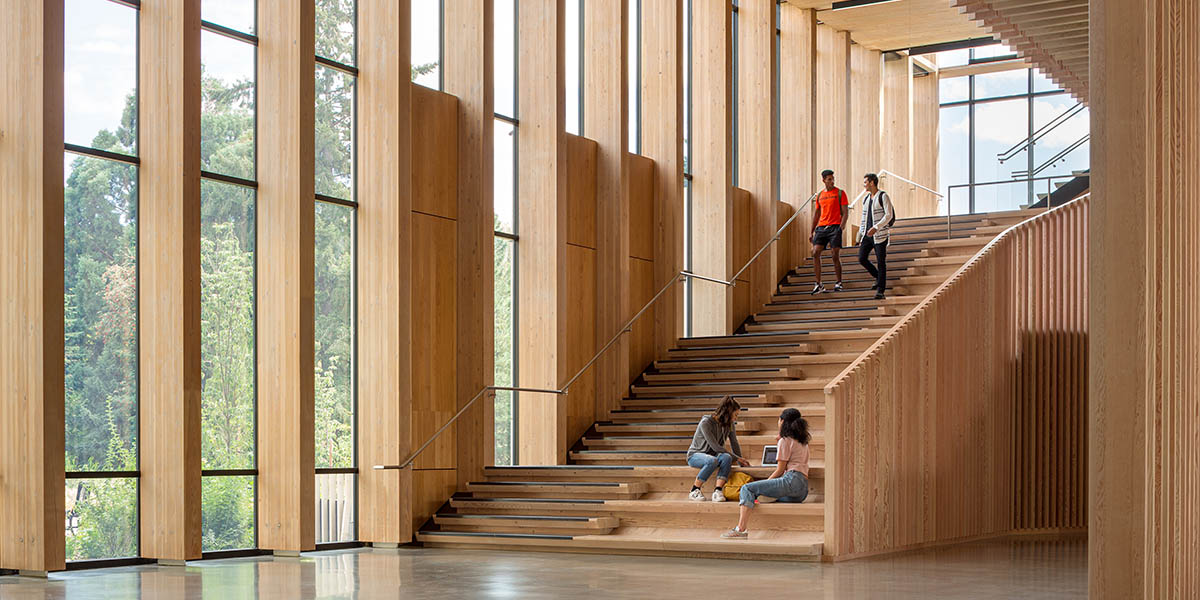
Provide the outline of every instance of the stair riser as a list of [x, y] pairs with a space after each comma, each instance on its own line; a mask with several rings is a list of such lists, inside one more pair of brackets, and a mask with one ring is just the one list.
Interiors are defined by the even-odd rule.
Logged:
[[[819, 562], [821, 558], [821, 545], [817, 544], [802, 554], [782, 554], [759, 552], [734, 551], [738, 548], [729, 544], [713, 547], [721, 550], [705, 551], [689, 550], [675, 551], [658, 548], [622, 548], [618, 546], [595, 548], [572, 546], [571, 542], [549, 543], [507, 544], [498, 542], [489, 543], [472, 540], [468, 542], [456, 542], [418, 536], [418, 540], [426, 547], [462, 550], [515, 551], [531, 551], [562, 552], [584, 554], [695, 558], [787, 561], [792, 562]], [[727, 540], [713, 539], [717, 542], [730, 542]]]
[[753, 332], [788, 331], [803, 330], [807, 331], [820, 330], [838, 330], [864, 328], [871, 328], [890, 327], [899, 321], [899, 317], [874, 317], [849, 320], [825, 321], [811, 321], [797, 320], [780, 322], [746, 324], [746, 331]]
[[801, 312], [770, 312], [757, 314], [753, 317], [753, 321], [760, 324], [783, 321], [858, 318], [869, 318], [883, 316], [893, 316], [890, 314], [894, 309], [884, 306], [868, 306], [821, 310], [808, 310]]
[[605, 535], [610, 533], [613, 528], [593, 529], [581, 529], [534, 527], [521, 527], [489, 526], [485, 524], [480, 524], [476, 526], [469, 526], [456, 523], [451, 525], [441, 526], [440, 530], [446, 531], [497, 533], [540, 534], [565, 535]]
[[512, 491], [471, 491], [472, 495], [477, 498], [545, 498], [556, 499], [560, 498], [630, 500], [635, 500], [640, 497], [641, 493], [597, 492], [588, 493], [555, 491], [537, 492], [514, 490]]
[[783, 391], [802, 391], [808, 389], [823, 389], [825, 383], [806, 380], [782, 380], [768, 383], [735, 382], [725, 383], [703, 383], [690, 386], [665, 384], [659, 385], [633, 386], [631, 390], [631, 396], [643, 398], [681, 395], [679, 394], [716, 392], [723, 393], [756, 393]]
[[798, 368], [786, 368], [782, 369], [747, 371], [733, 371], [683, 374], [673, 373], [665, 373], [647, 374], [643, 376], [648, 382], [657, 383], [683, 382], [687, 383], [705, 381], [715, 381], [744, 379], [749, 380], [761, 380], [765, 379], [774, 380], [799, 379], [803, 377], [802, 371]]
[[797, 311], [836, 309], [837, 308], [874, 308], [885, 307], [895, 311], [899, 314], [904, 314], [922, 300], [919, 298], [901, 295], [890, 288], [884, 291], [889, 297], [883, 301], [876, 300], [872, 297], [846, 302], [840, 302], [836, 300], [816, 300], [808, 302], [782, 302], [765, 306], [757, 315], [758, 317], [780, 313], [789, 313]]
[[[683, 477], [630, 478], [626, 481], [646, 483], [648, 489], [647, 494], [678, 494], [680, 499], [690, 490], [694, 480], [694, 475]], [[810, 494], [823, 494], [824, 481], [822, 469], [811, 469], [810, 474]], [[523, 514], [546, 514], [544, 510], [538, 509], [531, 513]], [[578, 481], [583, 480], [576, 476], [565, 480]], [[494, 514], [488, 510], [472, 514]], [[489, 479], [500, 480], [505, 479], [501, 477], [489, 477]], [[703, 489], [711, 492], [711, 483]], [[558, 480], [562, 478], [547, 477], [547, 480]], [[595, 513], [586, 513], [590, 516], [595, 516]]]
[[[737, 517], [736, 501], [722, 502], [721, 510], [709, 511], [712, 507], [711, 499], [696, 506], [690, 504], [660, 512], [598, 510], [586, 514], [613, 516], [619, 520], [622, 527], [655, 527], [701, 529], [727, 529], [736, 523]], [[804, 515], [786, 514], [781, 511], [772, 511], [766, 506], [767, 510], [758, 510], [754, 515], [754, 527], [759, 530], [786, 531], [822, 531], [824, 526], [823, 514]], [[570, 516], [574, 511], [561, 511], [539, 510], [537, 514]], [[463, 514], [473, 514], [470, 506], [454, 507]], [[547, 529], [533, 533], [558, 534], [558, 530]], [[486, 514], [505, 514], [505, 510], [489, 510]], [[711, 494], [713, 483], [708, 483], [703, 490]], [[680, 493], [678, 499], [683, 499], [685, 493]], [[520, 510], [513, 510], [512, 514], [520, 514]]]

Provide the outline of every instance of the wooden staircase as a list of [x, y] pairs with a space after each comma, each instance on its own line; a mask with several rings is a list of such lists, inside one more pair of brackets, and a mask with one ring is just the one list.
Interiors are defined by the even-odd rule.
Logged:
[[[860, 268], [855, 249], [843, 249], [845, 291], [810, 296], [813, 281], [810, 264], [803, 265], [780, 282], [774, 297], [732, 335], [682, 339], [632, 383], [629, 395], [606, 421], [595, 423], [569, 453], [567, 466], [487, 466], [483, 481], [469, 483], [453, 497], [416, 536], [425, 545], [443, 547], [798, 560], [819, 560], [822, 552], [824, 516], [825, 385], [1002, 230], [1032, 215], [1032, 210], [956, 217], [948, 240], [944, 217], [897, 220], [888, 253], [889, 285], [887, 300], [873, 300], [872, 281]], [[728, 393], [744, 406], [737, 429], [744, 455], [757, 464], [764, 445], [775, 443], [777, 417], [784, 407], [797, 407], [811, 425], [810, 495], [803, 504], [767, 504], [756, 507], [749, 539], [727, 540], [718, 536], [737, 522], [738, 503], [689, 502], [687, 494], [697, 471], [685, 465], [686, 451], [697, 423]], [[735, 468], [758, 478], [769, 476], [774, 467]]]

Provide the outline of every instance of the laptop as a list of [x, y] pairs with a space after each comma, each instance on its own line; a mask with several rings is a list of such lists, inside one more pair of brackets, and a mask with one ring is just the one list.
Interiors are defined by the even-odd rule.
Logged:
[[766, 445], [763, 450], [762, 460], [761, 464], [764, 466], [773, 465], [777, 465], [778, 463], [777, 457], [778, 449], [777, 445]]

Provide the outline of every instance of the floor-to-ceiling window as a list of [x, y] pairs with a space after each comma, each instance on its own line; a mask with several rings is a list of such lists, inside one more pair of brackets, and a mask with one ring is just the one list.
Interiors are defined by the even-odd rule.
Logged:
[[[517, 0], [496, 0], [493, 8], [494, 104], [494, 276], [494, 375], [496, 386], [513, 386], [517, 380], [517, 269], [517, 137], [518, 131], [517, 108], [517, 25], [518, 11]], [[518, 464], [516, 437], [518, 413], [515, 394], [507, 391], [497, 391], [494, 403], [494, 423], [495, 465]]]
[[137, 59], [138, 12], [135, 5], [107, 0], [67, 0], [65, 8], [65, 81], [64, 296], [66, 513], [65, 518], [66, 556], [68, 561], [137, 557], [138, 553], [138, 315], [137, 292], [138, 198]]
[[314, 372], [315, 540], [318, 545], [356, 540], [356, 496], [355, 409], [356, 343], [354, 333], [355, 309], [355, 158], [356, 14], [355, 0], [316, 0], [315, 25], [315, 110], [314, 153], [315, 157], [314, 252]]
[[583, 17], [583, 0], [565, 0], [564, 6], [565, 56], [565, 129], [568, 134], [583, 135], [583, 112], [584, 108], [583, 89], [584, 64], [583, 59], [584, 27], [586, 26]]
[[939, 173], [941, 190], [949, 199], [952, 213], [983, 212], [1013, 209], [1040, 202], [1041, 195], [1056, 189], [1056, 185], [1071, 180], [1073, 172], [1089, 169], [1089, 118], [1087, 109], [1035, 68], [1024, 67], [956, 76], [955, 69], [979, 67], [1016, 57], [1007, 47], [998, 44], [940, 52], [936, 58], [942, 73], [940, 78]]
[[443, 43], [442, 36], [443, 0], [411, 0], [411, 49], [412, 81], [426, 87], [438, 90], [443, 89], [442, 75]]
[[257, 431], [255, 347], [256, 135], [256, 14], [253, 2], [209, 2], [202, 4], [201, 63], [201, 371], [202, 549], [206, 552], [254, 548], [256, 544], [256, 435]]
[[[692, 227], [693, 213], [691, 180], [693, 175], [690, 168], [692, 148], [691, 137], [693, 107], [692, 80], [692, 8], [693, 0], [684, 0], [683, 5], [683, 56], [682, 60], [683, 82], [683, 168], [684, 214], [683, 232], [684, 240], [684, 269], [690, 272], [693, 270], [693, 246]], [[690, 277], [684, 280], [684, 336], [692, 336], [693, 281]]]
[[628, 44], [627, 83], [629, 126], [628, 130], [629, 140], [628, 151], [635, 154], [640, 154], [641, 148], [641, 75], [642, 55], [641, 32], [641, 0], [622, 0], [627, 2], [627, 28]]

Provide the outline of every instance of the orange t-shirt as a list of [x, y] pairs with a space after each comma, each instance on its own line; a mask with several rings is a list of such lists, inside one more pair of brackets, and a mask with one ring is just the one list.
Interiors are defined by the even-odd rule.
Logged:
[[842, 220], [841, 211], [841, 206], [848, 206], [848, 199], [846, 193], [838, 187], [832, 190], [822, 191], [818, 197], [817, 202], [820, 212], [818, 226], [840, 225]]

